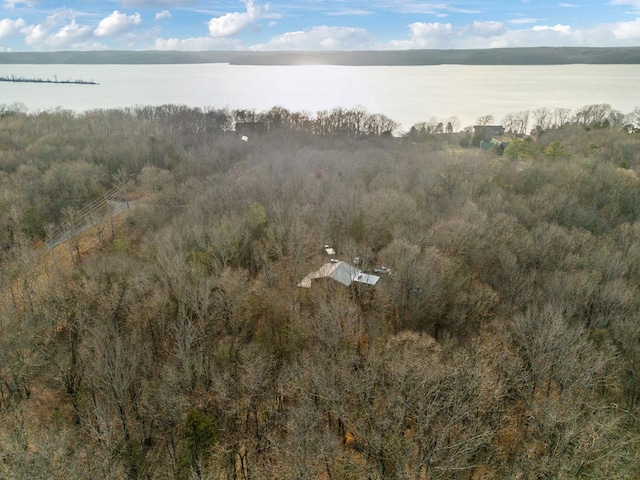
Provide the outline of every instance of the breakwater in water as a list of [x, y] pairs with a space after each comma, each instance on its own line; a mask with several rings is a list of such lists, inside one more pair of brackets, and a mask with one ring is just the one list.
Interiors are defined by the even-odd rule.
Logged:
[[31, 83], [63, 84], [70, 84], [93, 85], [98, 85], [98, 83], [93, 81], [89, 81], [77, 79], [75, 80], [58, 80], [57, 77], [53, 79], [31, 78], [18, 77], [11, 75], [13, 76], [4, 76], [0, 77], [0, 81], [3, 82]]

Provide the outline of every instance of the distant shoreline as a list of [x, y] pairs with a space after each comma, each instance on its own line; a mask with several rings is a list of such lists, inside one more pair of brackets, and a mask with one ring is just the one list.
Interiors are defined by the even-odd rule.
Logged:
[[227, 63], [233, 65], [281, 66], [310, 65], [367, 66], [421, 66], [454, 64], [467, 65], [556, 65], [579, 64], [640, 64], [640, 47], [531, 47], [526, 48], [471, 49], [463, 50], [434, 50], [364, 51], [204, 51], [197, 52], [177, 51], [128, 51], [120, 50], [98, 51], [30, 52], [0, 52], [0, 64], [176, 64]]
[[55, 80], [36, 78], [27, 78], [11, 76], [4, 76], [0, 78], [0, 82], [27, 83], [34, 83], [57, 84], [67, 84], [90, 85], [98, 85], [98, 83], [93, 81], [77, 80]]

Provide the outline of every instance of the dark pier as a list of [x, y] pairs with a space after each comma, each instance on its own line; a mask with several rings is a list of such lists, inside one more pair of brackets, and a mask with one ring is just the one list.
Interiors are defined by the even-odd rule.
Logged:
[[58, 80], [56, 75], [55, 80], [48, 79], [34, 78], [28, 78], [12, 76], [0, 76], [0, 82], [30, 83], [36, 83], [59, 84], [68, 84], [91, 85], [97, 85], [99, 84], [93, 81], [77, 80]]

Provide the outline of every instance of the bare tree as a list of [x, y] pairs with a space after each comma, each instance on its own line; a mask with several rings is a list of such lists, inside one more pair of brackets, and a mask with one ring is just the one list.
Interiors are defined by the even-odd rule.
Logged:
[[540, 133], [548, 130], [552, 128], [553, 124], [553, 113], [549, 108], [545, 107], [541, 107], [533, 111], [534, 123], [533, 129], [536, 133]]
[[494, 122], [494, 117], [492, 114], [488, 114], [477, 118], [476, 123], [476, 125], [482, 126], [486, 126], [489, 125]]
[[567, 124], [571, 121], [572, 113], [571, 109], [565, 108], [558, 108], [553, 109], [553, 119], [552, 124], [553, 128], [559, 128]]

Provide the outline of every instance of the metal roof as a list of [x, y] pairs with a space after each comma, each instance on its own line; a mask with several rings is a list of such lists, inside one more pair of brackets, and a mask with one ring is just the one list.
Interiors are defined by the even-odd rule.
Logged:
[[308, 275], [296, 285], [299, 287], [306, 288], [310, 288], [313, 279], [322, 278], [331, 278], [348, 287], [353, 281], [371, 285], [375, 285], [380, 277], [378, 276], [364, 273], [359, 269], [343, 261], [333, 261], [323, 265], [319, 270]]

